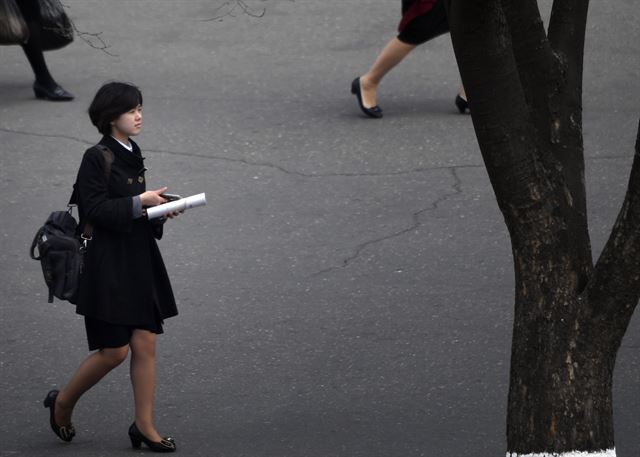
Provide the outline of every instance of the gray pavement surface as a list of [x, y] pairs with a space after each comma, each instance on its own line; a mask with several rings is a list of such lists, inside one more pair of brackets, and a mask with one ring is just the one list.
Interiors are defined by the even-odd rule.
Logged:
[[[64, 1], [80, 31], [101, 32], [114, 58], [77, 39], [67, 48], [46, 54], [54, 77], [77, 96], [75, 102], [59, 104], [34, 100], [31, 72], [19, 47], [0, 47], [0, 273], [1, 277], [0, 396], [0, 456], [133, 456], [126, 433], [133, 414], [127, 366], [119, 367], [82, 399], [73, 417], [79, 434], [71, 445], [58, 442], [49, 429], [42, 401], [48, 389], [63, 385], [87, 351], [82, 320], [67, 302], [48, 304], [39, 264], [26, 255], [33, 235], [51, 210], [64, 207], [83, 151], [99, 139], [85, 112], [97, 88], [106, 80], [130, 80], [143, 88], [146, 125], [138, 140], [147, 158], [149, 187], [165, 185], [182, 196], [206, 191], [209, 204], [168, 223], [161, 246], [180, 306], [180, 315], [166, 322], [164, 335], [159, 337], [156, 419], [160, 432], [174, 435], [182, 456], [367, 457], [501, 456], [505, 453], [505, 417], [512, 317], [513, 277], [508, 237], [483, 167], [469, 116], [457, 115], [453, 102], [459, 79], [448, 35], [418, 49], [384, 81], [378, 96], [386, 118], [374, 121], [362, 117], [349, 90], [351, 79], [365, 71], [396, 28], [401, 3], [376, 0], [244, 0], [260, 18], [236, 10], [219, 20], [205, 21], [225, 13], [222, 1]], [[595, 252], [600, 251], [622, 201], [632, 157], [640, 105], [637, 4], [632, 0], [591, 3], [584, 81], [584, 127], [591, 230]], [[636, 313], [618, 355], [614, 389], [617, 456], [640, 455], [640, 316]]]

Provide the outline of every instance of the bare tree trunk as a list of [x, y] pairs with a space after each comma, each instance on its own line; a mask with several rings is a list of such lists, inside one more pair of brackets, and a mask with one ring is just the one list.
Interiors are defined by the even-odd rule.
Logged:
[[588, 0], [567, 0], [554, 4], [549, 40], [545, 34], [536, 0], [494, 0], [480, 1], [448, 0], [447, 4], [453, 45], [464, 85], [472, 107], [472, 117], [480, 149], [511, 239], [516, 280], [514, 325], [507, 421], [508, 455], [555, 455], [578, 451], [615, 455], [612, 401], [612, 377], [616, 355], [640, 295], [640, 152], [638, 144], [627, 196], [612, 235], [594, 269], [587, 226], [581, 112], [582, 61]]
[[[612, 376], [616, 353], [603, 342], [598, 330], [600, 325], [590, 323], [589, 316], [571, 316], [559, 317], [550, 313], [546, 316], [537, 314], [549, 306], [543, 305], [534, 312], [521, 312], [516, 318], [512, 351], [512, 360], [507, 423], [507, 445], [510, 453], [522, 454], [547, 452], [594, 451], [613, 449]], [[563, 303], [566, 297], [551, 298], [554, 309], [560, 307], [588, 309], [590, 304], [575, 300], [569, 303]]]

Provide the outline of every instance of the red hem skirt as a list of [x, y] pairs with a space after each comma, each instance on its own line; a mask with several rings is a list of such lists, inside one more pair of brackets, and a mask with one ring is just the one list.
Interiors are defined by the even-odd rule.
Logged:
[[403, 0], [403, 16], [398, 28], [399, 30], [398, 39], [404, 43], [414, 45], [419, 45], [449, 31], [444, 0]]

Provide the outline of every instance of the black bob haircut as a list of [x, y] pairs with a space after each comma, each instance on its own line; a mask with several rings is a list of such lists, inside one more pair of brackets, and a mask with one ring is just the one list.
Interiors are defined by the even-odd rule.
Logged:
[[111, 135], [111, 122], [118, 118], [119, 116], [143, 103], [142, 95], [138, 87], [132, 84], [121, 82], [110, 82], [103, 85], [96, 94], [88, 110], [89, 116], [93, 125], [97, 127], [98, 131], [104, 135]]

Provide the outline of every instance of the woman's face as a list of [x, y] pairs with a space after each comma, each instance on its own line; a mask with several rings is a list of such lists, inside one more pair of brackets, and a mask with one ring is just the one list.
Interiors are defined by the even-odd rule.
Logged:
[[125, 138], [137, 135], [140, 133], [142, 125], [142, 106], [139, 105], [122, 114], [112, 122], [112, 135], [117, 138]]

